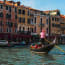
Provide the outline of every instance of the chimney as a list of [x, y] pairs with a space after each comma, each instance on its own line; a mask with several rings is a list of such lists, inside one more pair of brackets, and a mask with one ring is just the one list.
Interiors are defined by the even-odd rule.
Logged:
[[6, 2], [6, 0], [4, 0], [4, 5]]
[[19, 2], [18, 0], [17, 5], [20, 6], [20, 1]]

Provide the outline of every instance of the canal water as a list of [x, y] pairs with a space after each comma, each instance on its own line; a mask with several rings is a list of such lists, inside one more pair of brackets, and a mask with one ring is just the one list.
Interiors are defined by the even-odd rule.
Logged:
[[[20, 48], [0, 48], [0, 65], [65, 65], [65, 56], [63, 52], [59, 51], [60, 50], [54, 47], [49, 53], [50, 54], [37, 54], [30, 51], [29, 47], [22, 47]], [[65, 45], [60, 45], [61, 48], [65, 50]]]

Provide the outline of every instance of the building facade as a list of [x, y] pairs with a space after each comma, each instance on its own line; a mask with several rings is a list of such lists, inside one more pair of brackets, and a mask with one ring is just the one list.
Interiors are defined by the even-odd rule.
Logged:
[[16, 3], [14, 6], [12, 1], [6, 1], [4, 4], [4, 1], [0, 1], [0, 32], [6, 32], [4, 33], [8, 32], [13, 33], [17, 32], [17, 8]]
[[60, 22], [61, 28], [61, 34], [65, 34], [65, 16], [64, 15], [60, 15], [61, 19], [61, 24]]
[[20, 2], [7, 1], [5, 0], [4, 1], [0, 1], [0, 33], [3, 32], [8, 33], [12, 33], [23, 32], [23, 31], [27, 32], [28, 30], [28, 32], [40, 34], [40, 33], [42, 30], [43, 28], [46, 32], [47, 37], [49, 35], [62, 34], [60, 33], [65, 34], [65, 21], [64, 23], [65, 19], [64, 17], [60, 15], [60, 11], [58, 10], [47, 11], [43, 11], [37, 10], [29, 7], [23, 6], [25, 5], [20, 5]]
[[17, 10], [18, 12], [17, 16], [18, 18], [17, 22], [18, 20], [18, 31], [27, 31], [34, 32], [33, 28], [34, 30], [33, 18], [33, 14], [32, 14], [30, 9], [24, 6], [19, 6]]

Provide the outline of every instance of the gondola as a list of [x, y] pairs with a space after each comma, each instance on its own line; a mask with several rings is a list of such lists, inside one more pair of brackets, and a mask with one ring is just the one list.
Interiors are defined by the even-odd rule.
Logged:
[[30, 48], [30, 49], [35, 52], [42, 53], [49, 53], [53, 48], [55, 46], [56, 38], [52, 41], [54, 42], [49, 43], [48, 45], [44, 45], [44, 46], [38, 49], [39, 48], [32, 48], [32, 44]]

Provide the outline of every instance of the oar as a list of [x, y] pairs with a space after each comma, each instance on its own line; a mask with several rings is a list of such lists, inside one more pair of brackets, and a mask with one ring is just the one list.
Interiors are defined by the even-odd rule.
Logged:
[[[65, 53], [65, 51], [61, 48], [59, 46], [55, 45], [56, 48]], [[45, 39], [48, 43], [52, 43], [46, 39]]]

